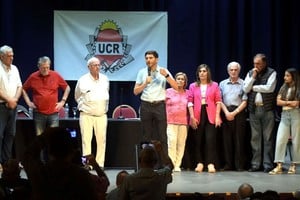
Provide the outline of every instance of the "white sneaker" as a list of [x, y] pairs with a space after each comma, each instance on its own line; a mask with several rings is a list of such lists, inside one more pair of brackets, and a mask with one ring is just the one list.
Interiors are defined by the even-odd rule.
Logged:
[[180, 167], [176, 167], [172, 170], [175, 172], [181, 172], [181, 168]]

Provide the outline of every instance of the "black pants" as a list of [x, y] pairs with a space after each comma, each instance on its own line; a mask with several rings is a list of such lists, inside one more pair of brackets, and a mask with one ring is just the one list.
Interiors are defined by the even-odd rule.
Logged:
[[[223, 144], [224, 162], [225, 166], [230, 168], [233, 169], [243, 169], [247, 166], [245, 166], [246, 158], [246, 148], [245, 144], [246, 130], [246, 112], [243, 110], [235, 116], [235, 119], [231, 121], [228, 121], [224, 115], [222, 115], [223, 120], [222, 127]], [[237, 108], [234, 106], [230, 106], [227, 108], [230, 112], [231, 111], [235, 110]]]

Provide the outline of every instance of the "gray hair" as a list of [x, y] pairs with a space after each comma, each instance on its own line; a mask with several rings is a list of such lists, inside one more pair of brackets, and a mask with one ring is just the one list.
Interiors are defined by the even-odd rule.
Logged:
[[42, 57], [41, 56], [38, 60], [38, 66], [39, 68], [41, 64], [46, 63], [48, 62], [51, 66], [51, 61], [49, 57], [45, 56]]
[[234, 61], [232, 62], [230, 62], [227, 66], [227, 71], [229, 71], [232, 66], [237, 66], [239, 71], [240, 71], [241, 67], [239, 63]]
[[90, 57], [92, 58], [88, 59], [87, 64], [88, 67], [92, 62], [97, 61], [101, 61], [96, 57]]
[[1, 47], [0, 50], [0, 55], [3, 55], [9, 52], [13, 52], [13, 49], [9, 46], [5, 45]]

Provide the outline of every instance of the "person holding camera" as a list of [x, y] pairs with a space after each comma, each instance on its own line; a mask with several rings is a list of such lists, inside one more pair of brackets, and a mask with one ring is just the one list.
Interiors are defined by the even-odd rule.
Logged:
[[[32, 199], [41, 199], [45, 200], [49, 199], [90, 199], [88, 200], [104, 199], [104, 196], [109, 184], [108, 178], [92, 156], [86, 156], [87, 160], [87, 164], [92, 165], [99, 176], [96, 177], [87, 170], [83, 168], [80, 161], [80, 164], [73, 162], [78, 151], [78, 147], [72, 138], [69, 130], [64, 128], [56, 127], [48, 127], [41, 135], [37, 136], [30, 146], [26, 149], [23, 160], [22, 162], [29, 181], [32, 185]], [[41, 162], [40, 154], [43, 149], [47, 149], [49, 160], [45, 163]]]
[[[160, 141], [151, 141], [151, 143], [143, 148], [140, 153], [139, 158], [140, 169], [136, 172], [125, 177], [124, 181], [119, 191], [120, 199], [124, 200], [131, 199], [164, 199], [167, 191], [167, 185], [172, 182], [172, 171], [174, 167], [172, 161], [168, 155], [163, 148]], [[158, 170], [154, 170], [156, 163], [157, 165], [158, 160], [162, 160], [163, 167]]]

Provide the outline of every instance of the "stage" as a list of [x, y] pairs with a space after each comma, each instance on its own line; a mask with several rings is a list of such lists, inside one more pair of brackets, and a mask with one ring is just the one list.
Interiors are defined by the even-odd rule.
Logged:
[[[281, 197], [286, 197], [280, 199], [289, 199], [293, 192], [300, 188], [300, 171], [299, 166], [297, 170], [299, 174], [291, 175], [286, 174], [286, 172], [280, 175], [269, 175], [268, 173], [258, 172], [250, 172], [246, 171], [240, 172], [233, 171], [217, 172], [213, 174], [206, 172], [198, 173], [190, 171], [173, 172], [173, 182], [168, 185], [168, 190], [167, 190], [169, 198], [167, 199], [180, 198], [180, 196], [191, 197], [195, 194], [202, 194], [205, 196], [212, 194], [227, 195], [227, 199], [236, 199], [236, 195], [237, 189], [241, 184], [246, 182], [251, 184], [253, 187], [255, 192], [259, 191], [263, 192], [267, 190], [274, 190], [281, 193]], [[115, 178], [118, 172], [125, 169], [119, 168], [121, 169], [105, 169], [105, 173], [106, 173], [110, 181], [110, 185], [107, 191], [108, 192], [116, 187], [115, 182]], [[21, 176], [26, 178], [26, 173], [22, 170]], [[130, 173], [133, 173], [133, 170], [126, 170]], [[91, 171], [91, 173], [95, 173], [95, 171]]]

